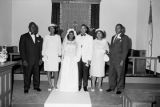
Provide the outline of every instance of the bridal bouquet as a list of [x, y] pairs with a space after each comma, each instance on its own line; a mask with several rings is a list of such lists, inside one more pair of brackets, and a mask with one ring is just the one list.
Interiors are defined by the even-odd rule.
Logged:
[[7, 52], [6, 48], [2, 47], [2, 49], [0, 53], [0, 62], [5, 62], [7, 60], [8, 56], [7, 57]]

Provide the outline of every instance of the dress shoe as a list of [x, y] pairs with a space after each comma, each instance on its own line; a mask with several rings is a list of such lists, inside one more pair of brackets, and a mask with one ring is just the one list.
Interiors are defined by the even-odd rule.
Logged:
[[112, 92], [113, 90], [109, 88], [109, 89], [106, 90], [106, 92]]
[[87, 87], [83, 87], [84, 89], [84, 91], [88, 91]]
[[33, 89], [39, 92], [42, 90], [39, 88], [35, 88]]
[[117, 91], [116, 94], [121, 94], [122, 92], [121, 91]]
[[24, 92], [26, 95], [29, 91], [28, 90], [24, 90]]
[[81, 90], [81, 86], [79, 86], [79, 92]]

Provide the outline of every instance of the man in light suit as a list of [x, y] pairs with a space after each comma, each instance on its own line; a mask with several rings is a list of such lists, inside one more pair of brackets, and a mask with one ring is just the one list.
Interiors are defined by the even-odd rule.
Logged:
[[87, 87], [88, 85], [89, 69], [89, 65], [91, 62], [92, 54], [93, 38], [93, 37], [88, 34], [89, 30], [89, 28], [84, 24], [82, 24], [81, 27], [81, 33], [77, 36], [78, 50], [78, 62], [79, 78], [79, 91], [81, 90], [82, 86], [82, 82], [83, 80], [83, 85], [84, 91], [88, 91]]
[[117, 24], [115, 28], [116, 33], [112, 38], [110, 48], [110, 55], [109, 53], [110, 59], [109, 76], [109, 89], [105, 91], [109, 92], [114, 91], [116, 88], [116, 94], [121, 94], [122, 90], [123, 91], [125, 84], [124, 86], [125, 82], [124, 84], [125, 78], [125, 63], [129, 48], [128, 47], [129, 40], [128, 36], [123, 33], [123, 25], [121, 24]]
[[40, 82], [40, 78], [39, 65], [42, 61], [41, 60], [42, 55], [41, 54], [42, 48], [42, 44], [43, 40], [39, 34], [38, 36], [38, 27], [34, 22], [30, 22], [32, 23], [29, 23], [29, 32], [25, 33], [26, 34], [21, 35], [19, 45], [19, 49], [22, 60], [23, 66], [24, 70], [23, 68], [24, 78], [24, 93], [28, 93], [28, 92], [30, 88], [31, 79], [32, 73], [33, 75], [33, 84], [34, 90], [38, 91], [38, 92], [42, 90], [39, 88]]

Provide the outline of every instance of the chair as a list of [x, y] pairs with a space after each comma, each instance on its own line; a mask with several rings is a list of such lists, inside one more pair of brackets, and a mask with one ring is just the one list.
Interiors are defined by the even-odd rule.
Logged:
[[[146, 59], [135, 59], [135, 67], [134, 65], [135, 69], [135, 74], [146, 74]], [[129, 52], [128, 57], [145, 57], [146, 55], [146, 50], [138, 50], [130, 49]], [[133, 73], [133, 69], [132, 71], [133, 65], [133, 59], [129, 58], [127, 60], [127, 73], [130, 73], [128, 74]]]
[[[23, 72], [22, 61], [20, 55], [18, 51], [18, 47], [16, 46], [7, 46], [8, 57], [7, 61], [17, 61], [18, 62], [13, 68], [15, 72], [15, 73], [22, 73]], [[18, 71], [19, 67], [20, 68], [19, 72]]]

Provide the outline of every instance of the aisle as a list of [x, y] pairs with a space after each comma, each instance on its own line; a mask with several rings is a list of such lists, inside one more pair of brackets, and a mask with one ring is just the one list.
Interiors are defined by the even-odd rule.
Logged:
[[[77, 105], [78, 107], [78, 104], [81, 105], [83, 104], [84, 105], [80, 107], [85, 107], [85, 105], [89, 107], [122, 107], [122, 97], [118, 96], [115, 94], [106, 93], [105, 91], [101, 92], [97, 91], [99, 90], [97, 88], [95, 92], [91, 92], [90, 90], [90, 86], [88, 89], [89, 90], [86, 94], [82, 89], [79, 94], [79, 95], [76, 92], [75, 95], [74, 95], [70, 93], [70, 95], [64, 94], [62, 95], [60, 93], [53, 91], [55, 92], [49, 92], [48, 89], [48, 81], [41, 81], [41, 86], [39, 87], [43, 90], [40, 92], [38, 92], [34, 90], [32, 84], [28, 94], [24, 94], [23, 83], [23, 81], [16, 81], [18, 80], [14, 81], [13, 93], [12, 100], [12, 107], [46, 107], [46, 105], [52, 104], [51, 101], [56, 99], [57, 100], [63, 101], [66, 97], [65, 103], [66, 102], [69, 100], [75, 100], [75, 102], [76, 104], [76, 101], [79, 102]], [[126, 88], [132, 89], [135, 88], [139, 89], [138, 87], [142, 88], [144, 90], [149, 88], [152, 89], [160, 90], [160, 86], [158, 85], [149, 85], [145, 86], [143, 84], [127, 84]], [[108, 84], [104, 83], [103, 85], [103, 89], [107, 89], [108, 88]], [[81, 99], [78, 99], [76, 96], [80, 96]], [[57, 94], [61, 95], [61, 96], [57, 97]], [[73, 104], [71, 104], [75, 106], [76, 107], [73, 102]], [[72, 106], [69, 107], [74, 107]], [[141, 87], [143, 87], [144, 86], [144, 88]], [[52, 98], [53, 96], [53, 100]], [[55, 107], [54, 105], [53, 107]]]
[[45, 103], [44, 102], [44, 107], [91, 107], [91, 101], [89, 93], [87, 92], [82, 91], [74, 93], [68, 92], [61, 92], [57, 90], [58, 91], [53, 90], [50, 94]]

